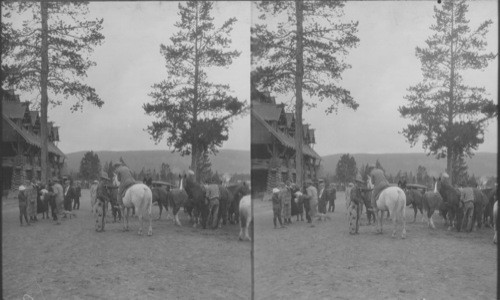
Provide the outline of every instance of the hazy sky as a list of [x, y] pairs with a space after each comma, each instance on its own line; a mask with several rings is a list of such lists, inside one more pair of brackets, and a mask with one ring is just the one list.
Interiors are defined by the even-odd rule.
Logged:
[[[94, 87], [105, 103], [101, 109], [86, 104], [83, 112], [70, 113], [68, 104], [50, 110], [48, 118], [60, 126], [60, 149], [66, 153], [85, 150], [130, 150], [167, 149], [165, 140], [156, 145], [145, 130], [154, 118], [146, 115], [142, 107], [143, 103], [153, 101], [148, 95], [152, 90], [150, 86], [163, 80], [166, 75], [164, 59], [160, 53], [160, 43], [168, 44], [172, 34], [179, 30], [173, 25], [180, 20], [177, 2], [93, 2], [88, 6], [93, 16], [104, 18], [103, 31], [105, 38], [103, 45], [96, 47], [92, 57], [97, 64], [88, 73], [87, 82]], [[209, 72], [210, 80], [219, 83], [228, 83], [236, 96], [249, 104], [250, 52], [249, 32], [250, 28], [250, 2], [216, 2], [212, 14], [218, 27], [230, 17], [236, 17], [237, 21], [233, 30], [233, 48], [242, 52], [229, 68], [218, 68], [219, 72]], [[249, 134], [250, 126], [249, 113], [245, 116], [236, 118], [229, 133], [230, 139], [223, 146], [230, 149], [248, 149], [250, 142]]]
[[[397, 108], [404, 104], [403, 99], [408, 87], [421, 81], [420, 63], [415, 56], [415, 46], [424, 46], [424, 41], [430, 34], [429, 26], [433, 23], [433, 8], [437, 1], [351, 1], [346, 4], [345, 17], [359, 21], [359, 46], [351, 51], [347, 59], [353, 68], [344, 73], [342, 86], [350, 90], [353, 97], [360, 105], [357, 111], [340, 109], [337, 114], [325, 116], [322, 107], [304, 113], [307, 122], [316, 128], [316, 150], [321, 155], [340, 153], [422, 152], [420, 146], [411, 149], [399, 133], [407, 122], [400, 117]], [[167, 149], [165, 141], [156, 146], [144, 130], [154, 118], [145, 115], [141, 105], [150, 101], [151, 86], [164, 78], [166, 71], [159, 49], [161, 43], [167, 44], [171, 35], [178, 30], [172, 25], [179, 20], [177, 2], [92, 2], [89, 6], [92, 16], [104, 18], [103, 31], [105, 38], [103, 45], [96, 47], [91, 58], [98, 64], [88, 72], [87, 83], [94, 87], [105, 103], [101, 109], [86, 104], [83, 112], [69, 113], [69, 104], [49, 109], [49, 119], [60, 126], [60, 149], [66, 153], [85, 150], [132, 150]], [[230, 68], [211, 73], [211, 80], [221, 83], [229, 83], [236, 95], [250, 103], [250, 48], [251, 2], [216, 2], [213, 14], [217, 25], [231, 17], [238, 19], [233, 31], [233, 46], [242, 53]], [[489, 35], [489, 49], [498, 53], [498, 30], [497, 1], [475, 1], [470, 3], [468, 18], [473, 29], [486, 18], [494, 20]], [[250, 149], [250, 116], [236, 119], [229, 133], [229, 141], [222, 146], [227, 149]], [[497, 58], [485, 71], [474, 73], [467, 77], [469, 85], [485, 86], [492, 98], [497, 99]], [[487, 129], [484, 144], [479, 147], [479, 151], [497, 152], [496, 119]]]
[[[407, 88], [418, 83], [422, 80], [420, 61], [415, 57], [415, 47], [424, 47], [426, 39], [431, 35], [430, 25], [435, 22], [433, 16], [433, 7], [438, 1], [349, 1], [345, 7], [345, 19], [359, 20], [358, 33], [360, 40], [357, 48], [352, 49], [346, 60], [353, 67], [344, 73], [340, 86], [348, 89], [359, 106], [356, 111], [341, 107], [337, 114], [324, 115], [325, 106], [320, 103], [317, 108], [304, 112], [305, 122], [311, 124], [316, 130], [316, 141], [315, 150], [321, 155], [340, 153], [395, 153], [422, 152], [421, 143], [412, 148], [399, 133], [408, 122], [399, 116], [398, 107], [405, 104], [403, 97], [407, 94]], [[469, 16], [471, 28], [475, 29], [480, 22], [490, 18], [493, 22], [488, 36], [490, 50], [498, 54], [498, 30], [497, 1], [476, 1], [469, 3]], [[484, 86], [496, 102], [498, 92], [497, 81], [498, 61], [497, 57], [486, 70], [474, 72], [465, 77], [469, 85]], [[479, 146], [478, 151], [497, 152], [497, 125], [495, 120], [488, 126], [485, 136], [485, 143]], [[278, 103], [290, 101], [292, 95], [282, 96], [276, 95]]]

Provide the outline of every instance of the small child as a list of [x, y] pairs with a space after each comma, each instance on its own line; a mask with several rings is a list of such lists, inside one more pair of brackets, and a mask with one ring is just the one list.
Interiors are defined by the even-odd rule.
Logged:
[[274, 217], [273, 218], [274, 228], [277, 228], [276, 218], [278, 220], [280, 224], [280, 228], [284, 228], [281, 217], [281, 207], [282, 207], [281, 203], [281, 199], [279, 196], [280, 191], [278, 188], [274, 188], [273, 191], [272, 201], [273, 207], [273, 213]]
[[27, 196], [25, 193], [26, 188], [22, 185], [19, 188], [19, 192], [18, 197], [20, 214], [19, 219], [20, 217], [20, 223], [21, 227], [23, 223], [22, 221], [23, 215], [27, 225], [31, 225], [27, 217], [27, 207], [28, 201]]

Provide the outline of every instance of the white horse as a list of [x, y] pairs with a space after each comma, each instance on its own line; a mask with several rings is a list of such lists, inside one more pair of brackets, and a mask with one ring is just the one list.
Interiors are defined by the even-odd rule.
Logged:
[[246, 195], [241, 198], [239, 205], [240, 230], [239, 236], [239, 240], [244, 240], [246, 237], [250, 242], [251, 240], [248, 231], [252, 218], [251, 209], [252, 211], [251, 204], [251, 195]]
[[[135, 207], [136, 214], [138, 215], [140, 224], [140, 228], [138, 232], [139, 235], [142, 235], [143, 229], [143, 217], [147, 214], [149, 218], [149, 223], [148, 236], [152, 235], [152, 216], [151, 212], [152, 208], [152, 192], [148, 186], [142, 183], [136, 183], [127, 189], [123, 198], [123, 203], [121, 207], [122, 211], [122, 215], [124, 220], [124, 231], [128, 231], [129, 229], [128, 223], [129, 213], [131, 209]], [[119, 186], [120, 182], [119, 182], [116, 174], [114, 174], [113, 181], [115, 185]], [[124, 213], [126, 208], [126, 214]]]
[[[396, 186], [390, 186], [382, 190], [376, 202], [372, 204], [378, 223], [377, 233], [382, 233], [382, 226], [383, 212], [387, 211], [392, 220], [394, 226], [392, 235], [393, 239], [396, 236], [397, 224], [398, 219], [401, 219], [403, 227], [401, 236], [403, 239], [406, 238], [406, 223], [405, 219], [406, 197], [404, 191], [400, 188]], [[374, 186], [369, 178], [369, 186]], [[378, 215], [379, 210], [381, 213], [380, 218]]]
[[493, 213], [494, 229], [495, 231], [493, 241], [496, 245], [497, 241], [497, 225], [498, 207], [498, 202], [497, 200], [494, 204], [493, 209]]

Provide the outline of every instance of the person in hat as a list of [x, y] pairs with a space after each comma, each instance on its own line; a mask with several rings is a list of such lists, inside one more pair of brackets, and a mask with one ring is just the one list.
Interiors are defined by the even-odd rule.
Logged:
[[99, 182], [98, 180], [94, 180], [91, 185], [90, 187], [90, 191], [91, 205], [92, 212], [94, 212], [94, 207], [96, 203], [97, 195], [97, 188], [99, 184]]
[[25, 220], [27, 225], [31, 225], [28, 219], [27, 214], [28, 198], [26, 194], [26, 189], [24, 185], [20, 185], [19, 188], [18, 200], [20, 213], [19, 220], [20, 218], [20, 224], [22, 227], [23, 223], [22, 218], [24, 217]]
[[148, 170], [145, 175], [143, 179], [143, 183], [147, 185], [147, 186], [151, 188], [153, 180], [152, 177], [151, 172], [152, 171]]
[[326, 189], [326, 185], [323, 179], [319, 180], [318, 200], [318, 212], [322, 214], [326, 214], [326, 208], [328, 200], [328, 190]]
[[57, 219], [57, 215], [61, 215], [64, 210], [64, 191], [63, 187], [60, 182], [59, 178], [55, 177], [53, 180], [54, 183], [52, 188], [55, 195], [55, 203], [56, 207], [55, 212], [55, 217], [56, 225], [60, 224], [59, 220]]
[[73, 185], [73, 181], [69, 179], [65, 176], [63, 180], [64, 182], [63, 188], [64, 196], [64, 209], [67, 211], [72, 211], [73, 201], [75, 197], [75, 190]]
[[280, 185], [280, 196], [282, 199], [282, 212], [284, 223], [285, 225], [290, 224], [291, 224], [291, 203], [292, 199], [291, 190], [291, 186], [290, 188], [291, 183], [287, 180], [286, 184], [281, 182]]
[[372, 202], [376, 202], [377, 201], [380, 194], [384, 189], [390, 186], [390, 185], [384, 174], [384, 171], [380, 169], [375, 167], [374, 165], [370, 165], [369, 168], [371, 169], [370, 174], [369, 172], [370, 176], [371, 184], [373, 185]]
[[98, 185], [96, 192], [96, 200], [95, 209], [96, 217], [95, 228], [97, 232], [103, 232], [105, 228], [105, 220], [107, 203], [109, 203], [110, 199], [108, 188], [107, 188], [110, 182], [110, 180], [106, 172], [102, 171], [100, 178], [101, 179]]
[[307, 195], [303, 198], [307, 201], [303, 202], [308, 204], [309, 205], [305, 205], [306, 209], [306, 216], [308, 223], [312, 223], [312, 220], [317, 216], [318, 210], [318, 192], [311, 179], [307, 179], [305, 183], [306, 183], [306, 193]]
[[362, 203], [360, 199], [359, 200], [359, 195], [360, 191], [366, 190], [366, 183], [362, 179], [361, 175], [357, 173], [355, 180], [354, 186], [352, 188], [349, 193], [348, 217], [349, 227], [349, 234], [359, 234], [359, 220], [361, 213], [361, 209]]
[[282, 222], [282, 216], [281, 218], [282, 212], [282, 199], [280, 196], [280, 189], [277, 188], [273, 188], [272, 193], [273, 193], [271, 201], [272, 201], [273, 209], [273, 217], [274, 229], [278, 228], [277, 225], [276, 220], [278, 220], [280, 225], [280, 228], [284, 228], [284, 226]]
[[[121, 163], [117, 163], [116, 165], [115, 163], [115, 169], [114, 173], [117, 177], [117, 178], [120, 183], [119, 187], [118, 188], [118, 204], [121, 206], [123, 203], [123, 198], [127, 189], [131, 186], [136, 183], [136, 182], [132, 174], [132, 171], [125, 165]], [[108, 180], [110, 180], [109, 177]]]
[[34, 179], [30, 181], [26, 181], [25, 186], [24, 184], [25, 189], [24, 193], [27, 197], [28, 202], [27, 203], [27, 213], [29, 217], [30, 222], [34, 222], [38, 221], [37, 218], [37, 189], [35, 185], [35, 179]]

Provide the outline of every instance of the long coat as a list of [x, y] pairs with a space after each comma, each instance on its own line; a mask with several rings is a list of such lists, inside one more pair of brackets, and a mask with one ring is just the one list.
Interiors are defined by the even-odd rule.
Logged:
[[309, 213], [310, 217], [313, 218], [317, 215], [318, 211], [318, 193], [316, 187], [312, 186], [307, 187], [306, 191], [309, 199], [310, 210]]
[[31, 184], [27, 187], [27, 188], [25, 193], [27, 197], [28, 203], [27, 208], [28, 216], [31, 217], [36, 217], [37, 213], [37, 190], [35, 186]]
[[56, 182], [53, 186], [52, 188], [55, 195], [56, 213], [61, 213], [64, 209], [64, 193], [63, 188], [61, 184]]

